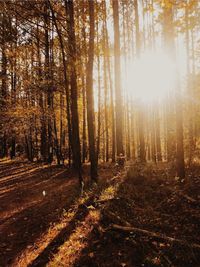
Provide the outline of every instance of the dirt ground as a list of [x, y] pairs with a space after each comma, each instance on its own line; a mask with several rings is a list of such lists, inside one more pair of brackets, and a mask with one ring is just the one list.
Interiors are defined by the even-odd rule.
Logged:
[[196, 166], [193, 170], [187, 170], [188, 184], [180, 180], [164, 164], [160, 166], [131, 167], [126, 178], [119, 186], [114, 197], [104, 203], [101, 209], [101, 219], [97, 228], [95, 227], [88, 238], [88, 245], [82, 251], [78, 259], [73, 266], [79, 267], [98, 266], [122, 266], [137, 267], [142, 266], [146, 267], [159, 266], [195, 267], [200, 266], [200, 168]]
[[[51, 166], [18, 161], [0, 161], [0, 266], [38, 267], [45, 266], [57, 267], [62, 266], [90, 267], [120, 266], [124, 267], [175, 266], [200, 266], [200, 167], [196, 166], [187, 171], [188, 183], [180, 180], [167, 164], [141, 166], [137, 165], [131, 165], [123, 170], [119, 170], [111, 164], [101, 166], [99, 172], [99, 186], [86, 186], [84, 195], [80, 197], [80, 192], [75, 174], [65, 167]], [[89, 172], [88, 165], [84, 169], [84, 176], [87, 181]]]
[[[57, 222], [62, 214], [64, 209], [68, 209], [76, 200], [80, 194], [80, 190], [78, 185], [78, 181], [75, 174], [66, 167], [62, 166], [51, 166], [19, 161], [7, 161], [5, 160], [0, 162], [0, 266], [12, 266], [15, 259], [20, 254], [28, 247], [34, 246], [34, 242], [44, 233], [45, 233], [52, 224]], [[86, 166], [84, 169], [84, 176], [87, 178], [89, 170]]]
[[53, 166], [44, 166], [36, 164], [25, 163], [20, 161], [12, 162], [2, 162], [0, 164], [0, 253], [0, 266], [9, 266], [17, 255], [29, 245], [33, 244], [39, 235], [49, 227], [50, 222], [58, 220], [64, 207], [72, 202], [78, 193], [77, 188], [77, 181], [71, 173], [65, 168]]

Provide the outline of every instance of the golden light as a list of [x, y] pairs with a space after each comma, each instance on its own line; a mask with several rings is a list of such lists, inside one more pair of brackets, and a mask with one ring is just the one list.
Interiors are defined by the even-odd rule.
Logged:
[[175, 72], [175, 68], [173, 62], [165, 54], [161, 52], [153, 53], [148, 52], [141, 55], [141, 57], [131, 64], [129, 64], [127, 76], [127, 82], [126, 80], [127, 85], [128, 93], [132, 95], [134, 99], [135, 98], [140, 100], [144, 102], [152, 102], [156, 100], [160, 100], [164, 98], [170, 90], [173, 90], [174, 84]]

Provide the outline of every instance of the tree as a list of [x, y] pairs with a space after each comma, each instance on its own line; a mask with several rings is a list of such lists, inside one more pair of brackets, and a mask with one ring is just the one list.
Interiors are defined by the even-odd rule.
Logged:
[[115, 107], [116, 121], [116, 138], [117, 156], [120, 156], [120, 154], [124, 154], [123, 141], [123, 135], [122, 131], [123, 127], [123, 106], [122, 102], [121, 85], [121, 80], [120, 76], [121, 71], [120, 54], [120, 42], [119, 21], [119, 1], [117, 0], [113, 0], [112, 3], [113, 12], [114, 28], [114, 56], [115, 60], [114, 67], [115, 87], [116, 103]]
[[[185, 178], [185, 168], [184, 157], [183, 136], [183, 127], [182, 102], [182, 98], [180, 90], [179, 75], [177, 68], [176, 67], [175, 88], [175, 99], [176, 121], [176, 163], [177, 175], [181, 178]], [[176, 60], [175, 41], [173, 22], [173, 8], [171, 3], [165, 3], [164, 8], [164, 20], [165, 26], [166, 36], [168, 43], [169, 54], [172, 59], [173, 59], [176, 66], [177, 66]]]
[[79, 136], [79, 117], [78, 113], [77, 94], [78, 89], [77, 88], [77, 84], [76, 63], [76, 42], [75, 38], [74, 17], [74, 8], [73, 1], [69, 0], [71, 1], [65, 1], [66, 14], [68, 19], [67, 18], [68, 32], [69, 36], [68, 37], [70, 41], [69, 48], [69, 53], [70, 57], [69, 61], [70, 67], [70, 75], [71, 97], [71, 118], [72, 134], [73, 138], [72, 139], [72, 146], [73, 162], [74, 168], [78, 171], [80, 183], [82, 183], [81, 159], [80, 137]]
[[[138, 112], [138, 122], [139, 140], [139, 157], [141, 162], [145, 162], [146, 160], [145, 146], [144, 129], [144, 119], [145, 121], [144, 113], [142, 105], [142, 102], [139, 103]], [[136, 49], [137, 57], [140, 57], [141, 42], [140, 39], [139, 22], [138, 5], [138, 1], [136, 0], [134, 0], [135, 14], [135, 19], [136, 37]]]
[[88, 129], [89, 149], [89, 153], [91, 165], [91, 179], [96, 182], [97, 180], [97, 160], [96, 156], [95, 135], [95, 128], [94, 124], [95, 120], [94, 109], [93, 88], [93, 72], [94, 50], [94, 32], [95, 28], [94, 15], [94, 2], [89, 0], [88, 0], [89, 12], [89, 18], [90, 30], [89, 37], [88, 58], [87, 68], [86, 79], [86, 87], [87, 109], [87, 117]]

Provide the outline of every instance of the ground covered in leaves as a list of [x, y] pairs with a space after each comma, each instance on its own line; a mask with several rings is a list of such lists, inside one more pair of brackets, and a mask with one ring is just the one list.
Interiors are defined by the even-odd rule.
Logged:
[[[63, 214], [72, 215], [80, 200], [80, 190], [77, 175], [65, 166], [48, 165], [35, 163], [29, 163], [28, 161], [20, 160], [13, 161], [9, 160], [1, 160], [0, 163], [0, 267], [11, 266], [27, 266], [37, 256], [41, 253], [44, 249], [59, 232], [63, 224]], [[103, 166], [100, 169], [100, 174], [103, 180], [113, 177], [113, 169]], [[89, 173], [89, 165], [83, 167], [83, 175], [86, 182], [86, 190]], [[43, 266], [39, 264], [38, 266]]]
[[[132, 164], [120, 170], [111, 164], [102, 165], [100, 169], [98, 186], [86, 184], [85, 192], [81, 197], [77, 181], [74, 174], [62, 167], [49, 167], [45, 166], [19, 163], [11, 164], [1, 162], [0, 182], [2, 183], [0, 196], [3, 201], [1, 206], [0, 245], [0, 266], [27, 266], [31, 267], [38, 266], [74, 266], [78, 267], [115, 266], [145, 267], [152, 266], [200, 266], [200, 166], [194, 166], [187, 170], [186, 180], [180, 180], [171, 167], [163, 163], [158, 165], [144, 165]], [[86, 167], [85, 174], [86, 181], [88, 176], [88, 170]], [[44, 197], [43, 191], [47, 192]]]
[[114, 196], [102, 203], [100, 225], [93, 230], [89, 238], [87, 247], [83, 250], [81, 256], [74, 266], [162, 266], [200, 266], [200, 179], [199, 174], [200, 169], [196, 166], [193, 170], [188, 171], [187, 178], [189, 178], [188, 184], [174, 176], [173, 172], [163, 164], [159, 166], [141, 166], [133, 165], [128, 171], [128, 173], [118, 187]]

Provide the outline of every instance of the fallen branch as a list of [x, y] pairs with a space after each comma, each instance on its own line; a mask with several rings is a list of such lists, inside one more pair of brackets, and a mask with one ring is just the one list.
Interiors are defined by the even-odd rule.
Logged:
[[188, 201], [194, 204], [194, 203], [198, 203], [198, 200], [195, 200], [195, 199], [191, 197], [186, 194], [184, 194], [182, 190], [174, 190], [168, 187], [167, 189], [172, 192], [170, 194], [170, 195], [158, 204], [155, 208], [155, 209], [159, 209], [162, 205], [164, 202], [168, 202], [166, 201], [171, 198], [173, 194], [175, 197], [175, 195], [179, 196], [178, 195], [183, 197], [184, 198]]
[[103, 204], [107, 202], [112, 201], [118, 200], [121, 201], [122, 199], [128, 201], [132, 202], [133, 208], [136, 212], [137, 211], [141, 212], [146, 213], [148, 212], [152, 214], [153, 212], [156, 215], [168, 217], [171, 217], [171, 215], [169, 214], [159, 212], [152, 209], [150, 209], [146, 208], [146, 209], [135, 205], [135, 202], [132, 200], [127, 198], [117, 197], [118, 198], [113, 198], [107, 199], [97, 200], [96, 203], [99, 204]]
[[198, 201], [193, 198], [189, 196], [185, 193], [184, 192], [183, 190], [176, 190], [174, 191], [173, 189], [169, 188], [168, 189], [173, 193], [181, 196], [190, 202], [195, 203]]
[[199, 249], [200, 249], [200, 245], [195, 243], [189, 244], [185, 241], [183, 240], [170, 237], [167, 236], [161, 233], [155, 232], [153, 232], [149, 231], [134, 227], [123, 226], [115, 224], [112, 224], [111, 228], [115, 230], [118, 230], [126, 232], [132, 232], [148, 236], [164, 240], [165, 241], [172, 243], [176, 243], [184, 246], [188, 246], [192, 248]]
[[180, 195], [190, 202], [192, 203], [196, 203], [198, 201], [189, 196], [181, 192], [179, 192], [179, 196]]
[[107, 210], [103, 210], [103, 214], [112, 220], [114, 219], [115, 220], [119, 220], [117, 221], [124, 224], [128, 227], [132, 226], [129, 224], [131, 223], [129, 223], [121, 218], [121, 217], [112, 212]]

